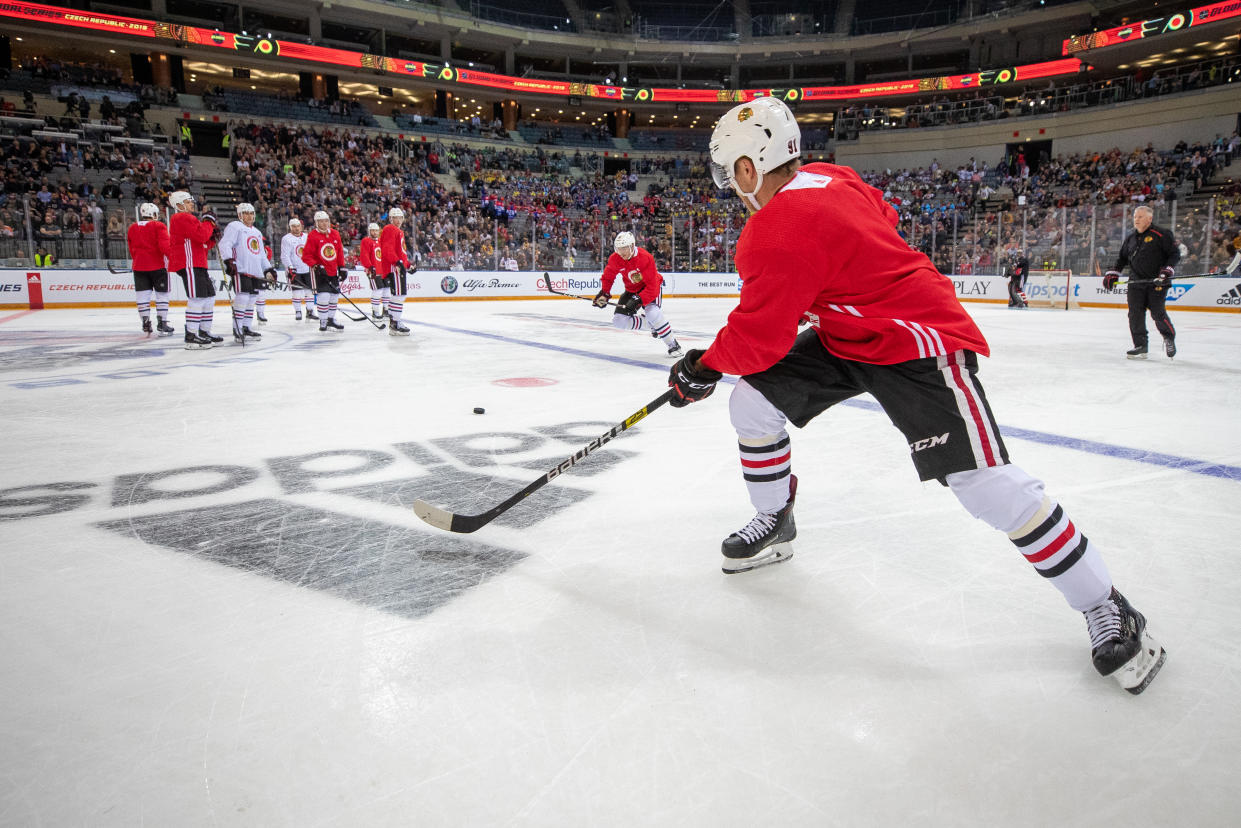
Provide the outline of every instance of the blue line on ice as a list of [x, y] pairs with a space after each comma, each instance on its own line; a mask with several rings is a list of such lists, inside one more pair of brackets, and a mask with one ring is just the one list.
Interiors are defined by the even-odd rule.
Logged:
[[[1241, 481], [1241, 467], [1231, 466], [1140, 449], [1125, 447], [1073, 437], [1001, 425], [1003, 437], [1024, 440], [1099, 455], [1138, 462], [1231, 480]], [[405, 319], [406, 323], [512, 344], [541, 349], [619, 364], [652, 369], [665, 373], [671, 363], [657, 363], [600, 353], [559, 345], [549, 344], [491, 333]], [[881, 411], [879, 404], [865, 400], [849, 400], [842, 404], [876, 412]], [[724, 383], [736, 383], [733, 377], [725, 377]]]

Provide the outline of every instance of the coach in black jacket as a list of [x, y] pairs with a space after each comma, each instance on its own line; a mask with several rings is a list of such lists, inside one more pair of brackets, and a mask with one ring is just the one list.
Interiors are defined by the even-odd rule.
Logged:
[[1147, 310], [1164, 340], [1166, 354], [1170, 359], [1176, 355], [1175, 330], [1165, 311], [1167, 289], [1174, 274], [1174, 267], [1180, 259], [1180, 250], [1170, 230], [1152, 224], [1153, 212], [1147, 205], [1135, 208], [1133, 219], [1134, 231], [1123, 242], [1113, 270], [1108, 271], [1104, 278], [1104, 287], [1108, 290], [1114, 288], [1125, 266], [1130, 267], [1127, 295], [1130, 329], [1134, 347], [1126, 353], [1129, 359], [1146, 359], [1148, 351], [1148, 333], [1145, 320]]

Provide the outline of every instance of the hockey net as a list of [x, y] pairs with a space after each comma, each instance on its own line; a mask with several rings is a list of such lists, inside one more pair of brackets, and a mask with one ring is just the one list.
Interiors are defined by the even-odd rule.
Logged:
[[1075, 296], [1072, 270], [1056, 270], [1031, 270], [1026, 280], [1025, 289], [1028, 305], [1033, 308], [1072, 309], [1081, 309]]

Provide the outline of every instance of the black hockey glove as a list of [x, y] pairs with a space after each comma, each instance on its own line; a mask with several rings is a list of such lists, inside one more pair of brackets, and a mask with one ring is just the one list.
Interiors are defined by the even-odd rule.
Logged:
[[201, 214], [200, 219], [204, 221], [208, 221], [218, 226], [218, 221], [216, 215], [212, 212], [208, 211]]
[[616, 313], [631, 317], [636, 315], [637, 311], [642, 307], [642, 301], [639, 294], [630, 292], [624, 292], [616, 304]]
[[602, 290], [600, 290], [593, 300], [593, 305], [598, 308], [606, 308], [611, 300], [610, 294]]
[[267, 282], [274, 286], [274, 285], [278, 284], [278, 278], [277, 271], [273, 268], [268, 268], [263, 272]]
[[1103, 279], [1103, 286], [1105, 290], [1110, 290], [1114, 289], [1121, 276], [1119, 272], [1112, 270], [1108, 270]]
[[320, 280], [324, 280], [328, 278], [326, 268], [322, 265], [314, 265], [314, 271], [316, 279]]
[[1171, 267], [1165, 267], [1160, 270], [1159, 274], [1154, 281], [1157, 289], [1166, 288], [1170, 283], [1174, 275], [1174, 269]]
[[230, 258], [223, 260], [223, 269], [226, 275], [231, 277], [237, 275], [237, 269], [235, 264], [235, 260]]
[[671, 406], [679, 408], [704, 399], [713, 393], [716, 383], [722, 378], [722, 374], [698, 362], [704, 351], [700, 349], [693, 349], [671, 367], [668, 385], [674, 389], [674, 396], [668, 401]]
[[377, 274], [375, 267], [367, 267], [366, 270], [366, 275], [370, 278], [376, 278]]

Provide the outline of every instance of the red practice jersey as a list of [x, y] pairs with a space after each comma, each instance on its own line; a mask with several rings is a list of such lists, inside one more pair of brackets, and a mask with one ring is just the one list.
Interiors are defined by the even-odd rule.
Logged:
[[187, 268], [187, 261], [190, 267], [207, 269], [207, 254], [212, 242], [216, 226], [212, 221], [202, 220], [190, 212], [179, 212], [172, 215], [169, 226], [169, 239], [168, 270], [177, 271]]
[[620, 275], [625, 290], [640, 295], [643, 305], [649, 304], [658, 298], [662, 283], [662, 276], [657, 270], [653, 256], [643, 248], [638, 247], [633, 258], [625, 259], [615, 252], [609, 258], [601, 277], [601, 287], [604, 292], [610, 293], [616, 277]]
[[362, 267], [369, 269], [375, 268], [378, 272], [378, 258], [376, 254], [379, 252], [379, 242], [368, 235], [361, 240], [359, 251], [359, 261]]
[[388, 223], [382, 228], [379, 243], [377, 249], [377, 271], [380, 276], [385, 276], [393, 273], [395, 264], [399, 261], [408, 268], [409, 264], [404, 235], [400, 228]]
[[828, 351], [842, 358], [872, 364], [891, 364], [968, 349], [985, 356], [990, 353], [986, 341], [957, 298], [952, 281], [940, 274], [925, 255], [911, 249], [896, 231], [897, 212], [850, 168], [817, 162], [806, 166], [748, 221], [737, 243], [736, 262], [743, 284], [739, 302], [701, 362], [723, 373], [742, 375], [763, 371], [785, 356], [796, 338], [799, 319], [807, 318]]
[[170, 236], [166, 225], [159, 220], [152, 221], [140, 221], [128, 227], [127, 236], [129, 249], [132, 262], [132, 271], [153, 271], [166, 269], [169, 255]]
[[343, 263], [342, 259], [344, 248], [338, 231], [334, 228], [324, 234], [316, 229], [312, 230], [307, 234], [304, 251], [302, 258], [304, 263], [312, 268], [318, 265], [322, 265], [329, 276], [336, 276]]

